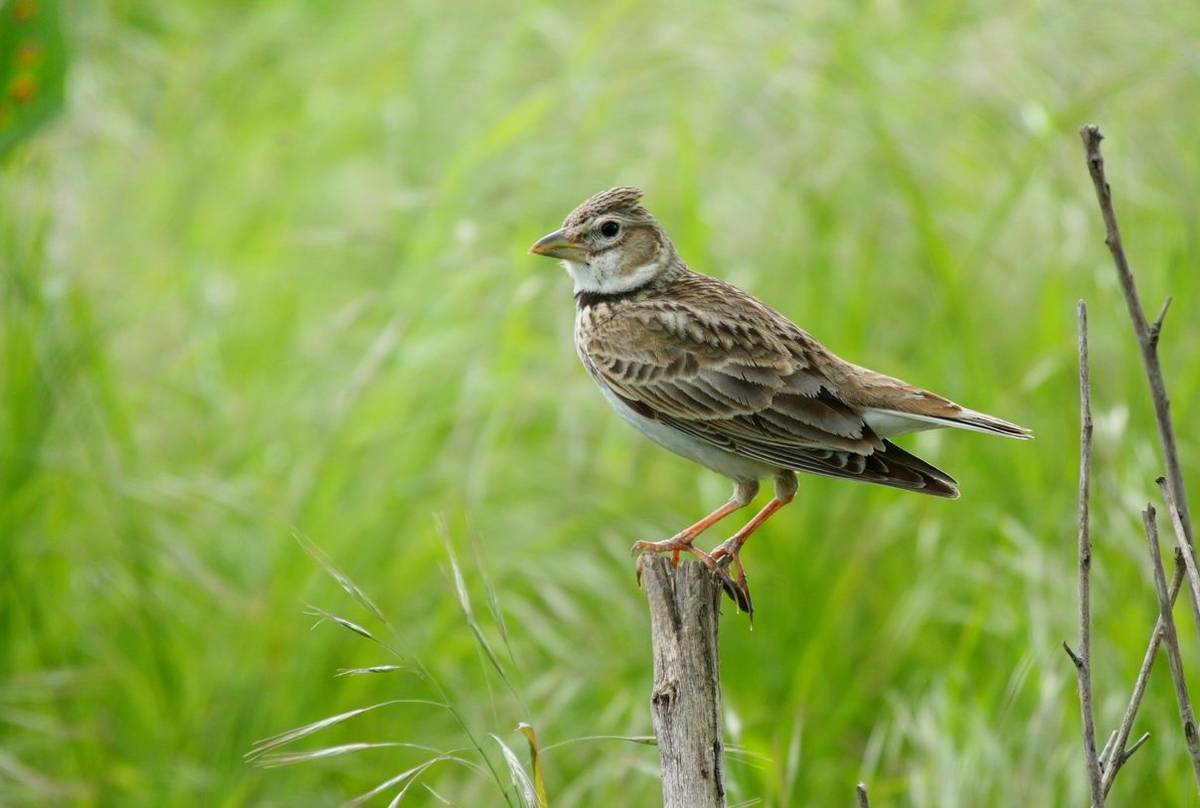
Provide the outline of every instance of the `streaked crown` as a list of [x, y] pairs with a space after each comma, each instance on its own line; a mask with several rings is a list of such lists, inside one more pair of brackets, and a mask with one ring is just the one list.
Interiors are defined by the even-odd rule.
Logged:
[[651, 219], [649, 212], [639, 204], [644, 192], [640, 188], [629, 186], [618, 186], [596, 194], [577, 206], [565, 219], [563, 225], [564, 230], [573, 228], [603, 214], [620, 212], [641, 219]]

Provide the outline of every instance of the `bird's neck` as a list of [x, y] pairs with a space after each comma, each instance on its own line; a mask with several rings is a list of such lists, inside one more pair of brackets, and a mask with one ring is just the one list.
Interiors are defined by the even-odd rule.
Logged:
[[575, 290], [575, 298], [579, 309], [589, 308], [602, 303], [611, 303], [653, 295], [669, 286], [682, 276], [691, 272], [681, 260], [672, 252], [665, 265], [644, 281], [634, 286], [626, 288], [581, 288], [577, 286]]

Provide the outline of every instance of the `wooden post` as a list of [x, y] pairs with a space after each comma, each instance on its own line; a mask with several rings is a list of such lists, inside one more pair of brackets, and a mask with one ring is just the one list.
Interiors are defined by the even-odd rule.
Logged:
[[651, 700], [653, 724], [661, 761], [664, 808], [725, 808], [724, 757], [718, 639], [719, 608], [722, 589], [719, 579], [701, 564], [689, 561], [675, 567], [669, 557], [647, 554], [642, 557], [644, 586], [650, 607], [654, 669], [654, 685]]

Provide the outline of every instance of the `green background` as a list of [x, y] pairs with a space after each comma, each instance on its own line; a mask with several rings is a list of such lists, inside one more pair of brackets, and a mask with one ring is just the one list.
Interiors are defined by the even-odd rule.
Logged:
[[[517, 721], [533, 723], [544, 747], [583, 736], [648, 734], [648, 623], [626, 550], [636, 538], [662, 538], [726, 498], [727, 482], [642, 441], [610, 412], [574, 357], [569, 279], [525, 250], [584, 197], [613, 184], [638, 184], [692, 267], [735, 282], [782, 310], [842, 355], [1035, 429], [1034, 443], [926, 432], [903, 442], [959, 478], [964, 498], [954, 503], [814, 477], [746, 549], [758, 613], [753, 630], [727, 607], [722, 626], [724, 672], [732, 804], [851, 805], [856, 780], [867, 780], [876, 806], [1086, 804], [1074, 671], [1059, 644], [1076, 633], [1074, 519], [1078, 437], [1074, 304], [1091, 303], [1096, 411], [1095, 677], [1100, 738], [1118, 724], [1156, 612], [1138, 514], [1160, 469], [1148, 397], [1075, 129], [1099, 121], [1126, 240], [1150, 312], [1173, 293], [1162, 351], [1187, 474], [1200, 481], [1197, 263], [1200, 256], [1200, 5], [1188, 3], [789, 3], [97, 2], [62, 4], [70, 62], [64, 113], [0, 165], [0, 804], [332, 806], [427, 758], [430, 752], [398, 745], [265, 770], [242, 761], [254, 740], [352, 708], [395, 698], [441, 698], [431, 682], [406, 672], [333, 678], [339, 667], [423, 663], [508, 784], [495, 733], [525, 759]], [[659, 797], [654, 748], [600, 739], [546, 751], [545, 778], [553, 806], [654, 805]], [[1154, 734], [1117, 780], [1113, 802], [1199, 805], [1162, 660], [1134, 731]], [[445, 709], [404, 703], [378, 709], [294, 744], [297, 750], [360, 740], [456, 749], [472, 744]], [[311, 631], [310, 603], [387, 634], [292, 538], [303, 533], [380, 605], [405, 659], [327, 621]], [[420, 780], [456, 806], [505, 804], [492, 776], [447, 762]], [[479, 628], [513, 685], [503, 683], [463, 617], [438, 520], [457, 550]], [[1200, 666], [1196, 629], [1179, 609], [1186, 662]], [[410, 804], [442, 804], [418, 783]], [[487, 601], [491, 584], [512, 651]]]

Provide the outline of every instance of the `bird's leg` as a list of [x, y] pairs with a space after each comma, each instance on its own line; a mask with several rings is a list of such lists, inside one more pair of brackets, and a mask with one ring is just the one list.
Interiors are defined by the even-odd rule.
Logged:
[[702, 532], [745, 505], [738, 502], [734, 497], [717, 509], [694, 524], [681, 531], [670, 539], [659, 541], [639, 541], [634, 543], [631, 552], [635, 553], [649, 551], [657, 553], [671, 551], [673, 563], [678, 564], [681, 552], [686, 550], [690, 552], [697, 551], [693, 546], [693, 542]]
[[752, 615], [753, 608], [744, 567], [740, 557], [740, 550], [750, 536], [778, 510], [793, 500], [797, 489], [797, 481], [794, 473], [790, 471], [781, 471], [776, 474], [775, 485], [775, 494], [772, 500], [765, 506], [735, 534], [715, 548], [710, 554], [710, 558], [723, 568], [732, 564], [736, 575], [735, 582], [736, 592], [728, 592], [740, 609]]
[[[759, 486], [756, 480], [749, 481], [735, 481], [734, 493], [727, 502], [700, 520], [681, 531], [671, 538], [663, 541], [637, 541], [630, 550], [634, 555], [648, 551], [653, 553], [672, 552], [672, 562], [678, 565], [682, 551], [690, 552], [709, 568], [728, 579], [728, 574], [718, 567], [709, 555], [693, 545], [696, 538], [707, 529], [732, 513], [748, 505], [757, 493]], [[640, 555], [636, 574], [640, 583], [642, 569]]]

